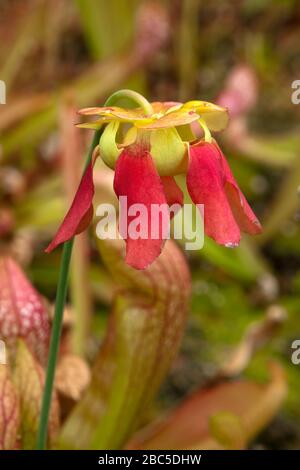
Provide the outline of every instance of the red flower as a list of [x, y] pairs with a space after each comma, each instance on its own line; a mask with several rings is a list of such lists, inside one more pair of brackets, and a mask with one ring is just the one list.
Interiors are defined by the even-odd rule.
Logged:
[[[262, 230], [260, 225], [239, 188], [223, 155], [216, 143], [211, 143], [210, 130], [220, 130], [227, 125], [227, 111], [210, 103], [199, 101], [192, 101], [183, 105], [179, 103], [152, 103], [153, 114], [145, 115], [144, 110], [140, 108], [128, 110], [116, 107], [90, 108], [80, 111], [83, 115], [99, 117], [97, 121], [81, 126], [96, 128], [102, 125], [106, 126], [99, 143], [100, 155], [106, 165], [115, 170], [114, 189], [120, 201], [120, 213], [119, 232], [126, 240], [126, 262], [137, 269], [143, 269], [152, 263], [159, 255], [169, 231], [170, 213], [167, 207], [176, 204], [183, 205], [183, 195], [173, 176], [187, 172], [187, 187], [194, 203], [204, 205], [204, 225], [206, 234], [220, 244], [231, 247], [239, 244], [241, 231], [256, 235]], [[53, 240], [46, 250], [48, 252], [87, 228], [91, 221], [93, 213], [92, 201], [94, 195], [93, 162], [85, 171], [72, 204]], [[205, 132], [204, 140], [195, 143], [195, 137], [190, 126], [197, 120]], [[153, 205], [159, 210], [159, 219], [151, 217]], [[136, 204], [141, 204], [140, 214]], [[122, 203], [126, 196], [126, 206]]]
[[[127, 148], [123, 151], [117, 161], [115, 172], [114, 187], [117, 197], [126, 196], [129, 210], [134, 204], [143, 204], [147, 211], [147, 233], [142, 237], [137, 239], [133, 239], [128, 232], [128, 227], [134, 219], [134, 217], [124, 213], [121, 206], [120, 223], [120, 232], [127, 235], [126, 244], [126, 262], [130, 265], [138, 269], [144, 269], [149, 265], [159, 256], [165, 239], [168, 233], [169, 225], [169, 213], [163, 213], [159, 222], [159, 227], [153, 227], [153, 220], [151, 217], [151, 207], [153, 204], [162, 205], [167, 210], [167, 204], [171, 205], [175, 203], [183, 204], [183, 194], [176, 184], [173, 177], [164, 177], [160, 178], [155, 167], [151, 156], [148, 150], [144, 147], [138, 144]], [[151, 234], [154, 229], [158, 235], [157, 239], [153, 238]]]
[[[114, 183], [114, 189], [117, 196], [127, 196], [126, 208], [121, 205], [120, 212], [119, 231], [126, 239], [126, 260], [128, 264], [137, 269], [144, 269], [149, 265], [159, 256], [168, 233], [170, 216], [166, 205], [178, 204], [183, 205], [183, 194], [172, 176], [160, 177], [149, 152], [146, 147], [141, 144], [133, 144], [122, 151], [116, 163]], [[72, 204], [53, 240], [46, 249], [48, 253], [64, 242], [86, 229], [90, 223], [93, 212], [92, 203], [94, 192], [94, 186], [92, 174], [92, 164], [90, 164], [84, 174]], [[128, 229], [135, 218], [136, 214], [132, 215], [130, 209], [136, 204], [142, 204], [147, 211], [147, 234], [143, 233], [140, 238], [133, 238]], [[163, 210], [159, 220], [159, 227], [154, 227], [151, 216], [151, 208], [153, 204], [162, 206]], [[155, 238], [150, 235], [154, 230], [157, 235]]]
[[224, 156], [218, 146], [214, 143], [202, 142], [190, 147], [190, 157], [187, 175], [187, 186], [191, 197], [194, 203], [204, 205], [204, 221], [205, 233], [212, 238], [218, 243], [229, 247], [233, 247], [238, 245], [240, 241], [240, 231], [246, 232], [253, 235], [261, 232], [261, 226], [255, 215], [252, 211], [233, 176], [228, 164]]

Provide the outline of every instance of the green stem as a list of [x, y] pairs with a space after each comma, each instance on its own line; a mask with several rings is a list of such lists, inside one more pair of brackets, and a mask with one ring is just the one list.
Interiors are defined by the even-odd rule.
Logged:
[[41, 412], [37, 442], [37, 449], [40, 450], [44, 449], [46, 444], [48, 428], [48, 421], [52, 395], [53, 384], [61, 334], [61, 328], [65, 301], [67, 292], [69, 268], [73, 245], [73, 239], [64, 243], [57, 292], [54, 318], [53, 322], [51, 338], [49, 351], [50, 351], [48, 362]]
[[[48, 424], [53, 388], [56, 366], [58, 357], [64, 307], [67, 293], [70, 263], [72, 252], [74, 237], [72, 239], [64, 243], [57, 289], [55, 308], [49, 351], [49, 355], [48, 360], [44, 390], [43, 394], [41, 412], [36, 446], [37, 450], [41, 450], [45, 449], [46, 445], [48, 430]], [[136, 104], [143, 108], [146, 114], [152, 114], [153, 110], [151, 104], [141, 95], [131, 90], [120, 90], [109, 97], [104, 106], [112, 106], [118, 101], [123, 98], [128, 98]], [[96, 131], [91, 145], [85, 166], [85, 170], [92, 159], [94, 148], [98, 145], [102, 131], [101, 129]]]
[[132, 101], [139, 106], [144, 110], [145, 114], [150, 115], [154, 113], [153, 108], [146, 98], [137, 92], [132, 90], [127, 89], [123, 89], [116, 92], [110, 96], [110, 97], [105, 104], [105, 106], [111, 106], [122, 99], [128, 99]]
[[[57, 290], [54, 316], [49, 349], [49, 353], [44, 390], [41, 411], [36, 447], [39, 451], [45, 449], [46, 445], [48, 430], [48, 424], [52, 395], [55, 372], [59, 348], [62, 324], [63, 315], [68, 285], [68, 280], [70, 263], [74, 238], [64, 243], [59, 276]], [[101, 131], [96, 131], [90, 149], [85, 166], [85, 169], [91, 160], [94, 148], [98, 145], [100, 138]]]

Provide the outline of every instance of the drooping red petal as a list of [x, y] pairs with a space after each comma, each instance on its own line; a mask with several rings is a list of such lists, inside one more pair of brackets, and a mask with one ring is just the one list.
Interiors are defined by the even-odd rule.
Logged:
[[[126, 235], [126, 262], [133, 267], [137, 269], [144, 269], [154, 261], [160, 254], [164, 241], [165, 235], [168, 231], [169, 225], [169, 217], [166, 197], [165, 196], [162, 183], [156, 170], [150, 154], [147, 149], [140, 145], [135, 144], [124, 149], [117, 161], [114, 180], [114, 189], [118, 197], [127, 196], [127, 207], [121, 202], [120, 212], [119, 229], [122, 236]], [[143, 213], [130, 214], [129, 212], [134, 204], [142, 204], [144, 217], [141, 218], [143, 229], [140, 224], [138, 229], [141, 229], [141, 235], [135, 239], [131, 229], [131, 225], [136, 218]], [[164, 205], [163, 215], [159, 219], [151, 217], [151, 205]], [[152, 237], [154, 231], [157, 238]]]
[[[174, 204], [178, 205], [183, 206], [184, 197], [183, 193], [177, 184], [173, 176], [163, 176], [162, 175], [161, 180], [166, 198], [169, 207], [173, 206]], [[176, 210], [170, 213], [172, 219], [174, 216], [177, 212], [177, 210]]]
[[217, 148], [212, 144], [202, 141], [199, 145], [191, 147], [189, 165], [187, 176], [187, 187], [194, 204], [204, 204], [204, 223], [205, 233], [220, 244], [232, 247], [238, 245], [240, 241], [240, 229], [233, 215], [225, 190], [225, 180], [223, 170], [221, 157]]
[[254, 214], [241, 190], [240, 189], [222, 152], [220, 148], [216, 146], [218, 150], [221, 157], [223, 167], [226, 181], [225, 184], [225, 191], [233, 213], [236, 220], [239, 226], [242, 231], [253, 235], [261, 233], [262, 229], [261, 225], [255, 214]]
[[91, 221], [93, 216], [93, 211], [92, 202], [94, 194], [93, 171], [93, 163], [90, 163], [87, 168], [82, 178], [70, 208], [51, 243], [48, 246], [45, 251], [48, 253], [55, 249], [59, 245], [70, 239], [75, 235], [82, 232], [87, 228]]

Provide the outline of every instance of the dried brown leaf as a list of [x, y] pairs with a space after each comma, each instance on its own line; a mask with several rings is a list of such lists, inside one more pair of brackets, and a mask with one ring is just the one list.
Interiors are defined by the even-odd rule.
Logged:
[[86, 362], [78, 356], [67, 354], [62, 357], [57, 366], [55, 382], [56, 390], [61, 394], [67, 397], [76, 402], [80, 399], [84, 391], [89, 384], [91, 375], [90, 370]]

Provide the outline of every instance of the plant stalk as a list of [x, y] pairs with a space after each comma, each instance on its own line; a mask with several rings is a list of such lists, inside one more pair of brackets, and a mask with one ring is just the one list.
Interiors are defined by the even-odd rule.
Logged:
[[[46, 445], [48, 430], [48, 424], [56, 366], [58, 356], [64, 309], [68, 286], [68, 282], [70, 263], [72, 253], [74, 238], [64, 243], [57, 290], [54, 316], [49, 349], [49, 353], [44, 390], [41, 411], [38, 433], [37, 440], [37, 450], [41, 450], [45, 449]], [[90, 149], [85, 166], [86, 167], [89, 163], [92, 157], [93, 151], [96, 145], [98, 145], [101, 131], [96, 131]]]

